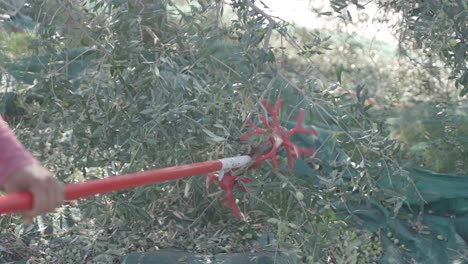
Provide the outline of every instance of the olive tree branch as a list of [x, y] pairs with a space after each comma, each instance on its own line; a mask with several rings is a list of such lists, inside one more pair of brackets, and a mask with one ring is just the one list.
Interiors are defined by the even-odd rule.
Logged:
[[268, 28], [267, 32], [265, 36], [265, 40], [264, 42], [263, 49], [267, 49], [269, 48], [269, 44], [273, 29], [276, 24], [276, 21], [268, 14], [255, 5], [252, 1], [248, 0], [247, 2], [246, 0], [247, 5], [259, 14], [260, 14], [268, 20]]

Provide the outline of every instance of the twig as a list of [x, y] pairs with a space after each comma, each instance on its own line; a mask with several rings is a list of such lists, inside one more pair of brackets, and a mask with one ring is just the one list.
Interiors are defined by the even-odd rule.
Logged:
[[214, 23], [214, 26], [216, 29], [219, 28], [219, 21], [221, 20], [220, 16], [221, 18], [222, 5], [222, 1], [216, 1], [216, 15]]
[[269, 23], [267, 32], [265, 36], [265, 39], [263, 47], [265, 50], [269, 48], [269, 44], [273, 29], [276, 24], [276, 22], [273, 18], [258, 7], [251, 1], [246, 1], [247, 5], [253, 9], [253, 10], [267, 19]]

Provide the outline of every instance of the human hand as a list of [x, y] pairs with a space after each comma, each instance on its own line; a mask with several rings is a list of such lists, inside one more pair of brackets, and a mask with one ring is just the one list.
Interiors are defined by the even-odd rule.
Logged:
[[32, 210], [23, 213], [23, 219], [26, 224], [32, 224], [33, 217], [52, 211], [63, 204], [64, 198], [64, 191], [63, 184], [58, 181], [49, 170], [38, 164], [32, 164], [23, 167], [17, 170], [6, 179], [3, 185], [4, 189], [7, 193], [16, 192], [30, 192], [33, 196], [33, 206]]

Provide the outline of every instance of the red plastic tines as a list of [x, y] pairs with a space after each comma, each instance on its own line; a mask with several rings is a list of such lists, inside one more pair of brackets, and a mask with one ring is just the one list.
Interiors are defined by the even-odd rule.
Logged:
[[[251, 121], [247, 121], [247, 125], [251, 127], [252, 131], [242, 135], [239, 139], [246, 140], [256, 134], [269, 134], [269, 138], [261, 143], [255, 151], [249, 154], [254, 159], [254, 163], [250, 168], [256, 167], [266, 160], [271, 159], [275, 170], [278, 170], [278, 164], [277, 157], [278, 151], [281, 147], [285, 149], [287, 153], [289, 170], [291, 174], [294, 172], [294, 165], [293, 156], [300, 159], [302, 155], [315, 155], [315, 150], [297, 146], [296, 144], [292, 143], [291, 138], [294, 134], [300, 133], [317, 136], [318, 132], [315, 130], [302, 128], [302, 124], [304, 117], [304, 110], [301, 108], [294, 128], [288, 130], [280, 125], [278, 115], [283, 99], [278, 99], [273, 109], [265, 100], [261, 102], [273, 119], [270, 123], [265, 116], [260, 116], [259, 119], [266, 128], [260, 128]], [[249, 183], [251, 179], [242, 176], [242, 174], [238, 175], [232, 175], [232, 172], [225, 172], [221, 180], [219, 180], [218, 174], [213, 173], [207, 174], [207, 186], [209, 187], [215, 180], [219, 185], [227, 194], [220, 199], [225, 206], [230, 208], [237, 219], [241, 219], [241, 213], [235, 201], [234, 192], [234, 188], [246, 192], [246, 188], [239, 182]]]
[[241, 177], [240, 180], [242, 182], [247, 183], [251, 181], [249, 178], [244, 177], [241, 175], [234, 175], [230, 172], [225, 172], [220, 182], [219, 179], [218, 174], [210, 173], [206, 175], [208, 177], [207, 182], [207, 188], [215, 181], [217, 181], [222, 190], [226, 191], [226, 195], [219, 200], [224, 203], [225, 206], [231, 209], [234, 215], [237, 219], [241, 219], [241, 214], [236, 202], [234, 195], [234, 186], [237, 190], [244, 191], [248, 190], [243, 186], [239, 185], [238, 178]]
[[288, 130], [280, 125], [278, 115], [283, 101], [280, 97], [277, 101], [273, 109], [266, 100], [261, 101], [273, 120], [268, 122], [266, 117], [262, 115], [259, 118], [261, 122], [266, 128], [260, 128], [251, 121], [247, 121], [247, 125], [251, 127], [252, 131], [242, 135], [239, 139], [246, 140], [252, 136], [258, 134], [265, 134], [270, 133], [269, 137], [272, 147], [268, 152], [255, 159], [253, 166], [257, 166], [262, 162], [271, 158], [274, 169], [278, 171], [277, 151], [282, 147], [286, 150], [287, 154], [289, 170], [291, 174], [294, 172], [294, 167], [293, 154], [298, 160], [303, 155], [313, 156], [316, 152], [315, 150], [297, 146], [296, 144], [292, 143], [291, 138], [293, 135], [299, 133], [317, 136], [318, 134], [317, 130], [302, 128], [302, 124], [304, 117], [304, 109], [301, 108], [294, 128]]

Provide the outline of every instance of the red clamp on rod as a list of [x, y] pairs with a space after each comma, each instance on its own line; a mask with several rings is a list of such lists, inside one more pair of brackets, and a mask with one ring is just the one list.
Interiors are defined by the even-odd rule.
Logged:
[[[89, 180], [85, 182], [69, 184], [65, 185], [65, 200], [69, 201], [101, 194], [157, 183], [180, 179], [197, 175], [203, 175], [212, 172], [242, 167], [248, 164], [251, 160], [250, 156], [240, 156], [191, 164], [138, 172], [129, 174], [109, 177], [102, 179]], [[8, 194], [0, 197], [0, 214], [5, 214], [32, 210], [33, 198], [31, 194], [27, 192]]]

